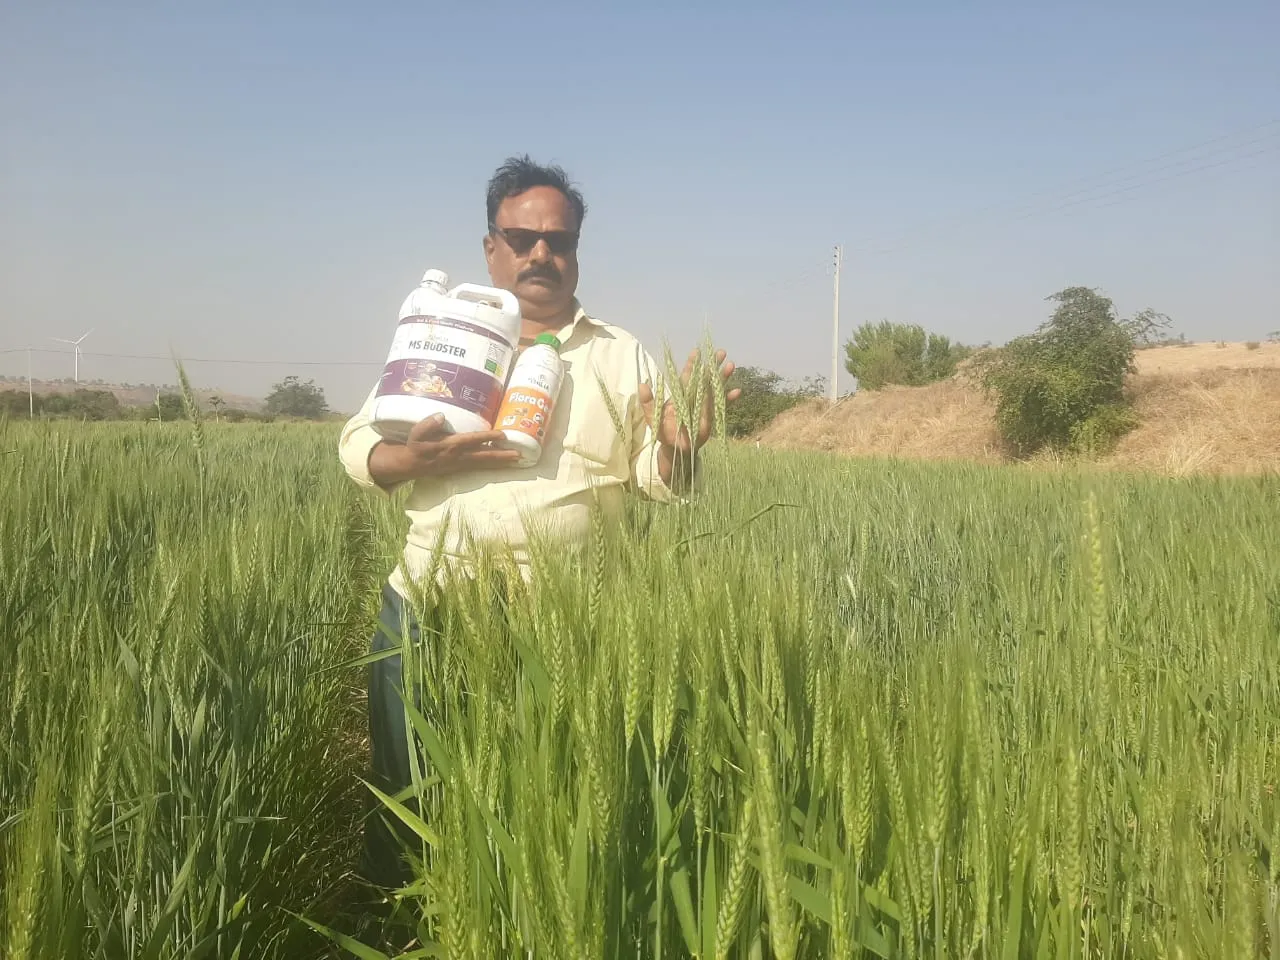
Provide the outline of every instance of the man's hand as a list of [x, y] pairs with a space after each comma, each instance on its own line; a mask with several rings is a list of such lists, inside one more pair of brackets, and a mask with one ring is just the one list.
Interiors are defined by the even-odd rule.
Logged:
[[514, 466], [520, 458], [519, 451], [497, 447], [505, 438], [501, 431], [490, 431], [456, 434], [447, 433], [444, 416], [437, 414], [414, 425], [403, 443], [384, 440], [375, 445], [369, 456], [368, 467], [375, 482], [385, 488], [410, 480], [433, 476], [442, 476], [472, 469], [491, 469]]
[[[646, 384], [640, 384], [639, 397], [645, 419], [653, 428], [660, 447], [658, 463], [659, 472], [664, 482], [671, 483], [677, 457], [683, 461], [693, 456], [708, 441], [715, 426], [715, 392], [712, 384], [706, 384], [701, 398], [694, 398], [693, 402], [698, 408], [697, 435], [691, 437], [687, 426], [680, 423], [676, 407], [672, 401], [665, 401], [660, 418], [655, 423], [654, 414], [655, 399], [651, 388]], [[726, 360], [726, 351], [718, 349], [713, 358], [722, 381], [728, 381], [736, 366]], [[697, 349], [690, 353], [682, 372], [679, 389], [687, 393], [698, 355]], [[732, 403], [741, 396], [741, 390], [736, 388], [725, 393], [726, 403]]]

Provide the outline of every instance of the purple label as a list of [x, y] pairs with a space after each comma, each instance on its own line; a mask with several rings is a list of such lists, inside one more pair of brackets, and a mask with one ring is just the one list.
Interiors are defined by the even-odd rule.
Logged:
[[431, 359], [413, 359], [409, 360], [395, 360], [387, 364], [379, 384], [377, 396], [399, 395], [424, 397], [447, 403], [479, 415], [491, 424], [495, 419], [502, 400], [502, 383], [490, 374], [452, 363]]
[[509, 341], [491, 329], [466, 321], [449, 318], [426, 315], [418, 315], [404, 318], [400, 320], [398, 325], [413, 324], [417, 323], [426, 324], [452, 329], [456, 329], [482, 336], [509, 347], [513, 344]]

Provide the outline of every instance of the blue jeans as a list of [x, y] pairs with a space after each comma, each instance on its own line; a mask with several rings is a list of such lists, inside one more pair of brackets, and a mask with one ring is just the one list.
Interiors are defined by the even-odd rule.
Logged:
[[[368, 714], [371, 751], [371, 782], [386, 794], [394, 796], [412, 783], [404, 705], [400, 695], [403, 684], [401, 654], [395, 653], [369, 664], [368, 687]], [[397, 888], [412, 878], [403, 859], [403, 842], [415, 835], [375, 797], [370, 796], [371, 806], [365, 825], [361, 872], [365, 879], [380, 886]], [[400, 648], [402, 633], [406, 633], [410, 644], [416, 646], [421, 642], [421, 626], [401, 596], [388, 584], [383, 584], [379, 624], [371, 643], [371, 654]], [[415, 799], [410, 797], [404, 804], [417, 814]], [[415, 706], [421, 709], [421, 692], [419, 688], [414, 695]]]

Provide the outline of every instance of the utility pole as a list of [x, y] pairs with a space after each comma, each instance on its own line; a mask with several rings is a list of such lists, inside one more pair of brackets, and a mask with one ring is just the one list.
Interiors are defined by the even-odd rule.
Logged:
[[33, 390], [32, 367], [32, 351], [30, 347], [27, 348], [28, 385], [29, 403], [29, 415], [30, 419], [34, 419], [34, 405]]
[[833, 307], [833, 346], [831, 376], [829, 388], [830, 403], [835, 404], [837, 400], [837, 386], [839, 343], [839, 295], [840, 275], [842, 263], [842, 246], [836, 245], [834, 255], [834, 284]]

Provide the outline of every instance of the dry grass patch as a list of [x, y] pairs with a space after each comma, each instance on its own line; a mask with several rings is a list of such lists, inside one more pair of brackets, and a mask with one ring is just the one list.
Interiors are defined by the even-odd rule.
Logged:
[[1135, 377], [1132, 389], [1141, 426], [1121, 440], [1113, 454], [1104, 461], [1109, 465], [1140, 468], [1178, 476], [1196, 473], [1261, 473], [1280, 469], [1280, 369], [1218, 370], [1186, 375], [1166, 374]]
[[1000, 459], [999, 444], [993, 421], [993, 407], [974, 385], [957, 378], [921, 387], [891, 387], [878, 391], [860, 393], [842, 401], [833, 408], [825, 401], [812, 401], [783, 414], [760, 434], [761, 443], [782, 449], [812, 449], [859, 455], [943, 459], [962, 459], [994, 462]]
[[1251, 349], [1247, 343], [1224, 343], [1211, 342], [1189, 344], [1185, 346], [1165, 346], [1139, 350], [1134, 357], [1139, 375], [1189, 373], [1221, 368], [1242, 369], [1280, 369], [1280, 343], [1258, 343]]
[[[1136, 353], [1137, 373], [1130, 378], [1128, 388], [1141, 422], [1100, 465], [1118, 469], [1139, 469], [1177, 477], [1195, 473], [1252, 474], [1280, 471], [1280, 344], [1262, 344], [1251, 350], [1244, 343], [1207, 344], [1153, 348]], [[789, 450], [819, 450], [859, 456], [998, 462], [1004, 460], [994, 422], [994, 408], [974, 380], [962, 373], [949, 380], [922, 387], [896, 387], [861, 392], [832, 407], [824, 400], [814, 400], [784, 413], [758, 435], [762, 445]], [[1053, 465], [1060, 459], [1048, 454], [1034, 458], [1037, 465]]]

